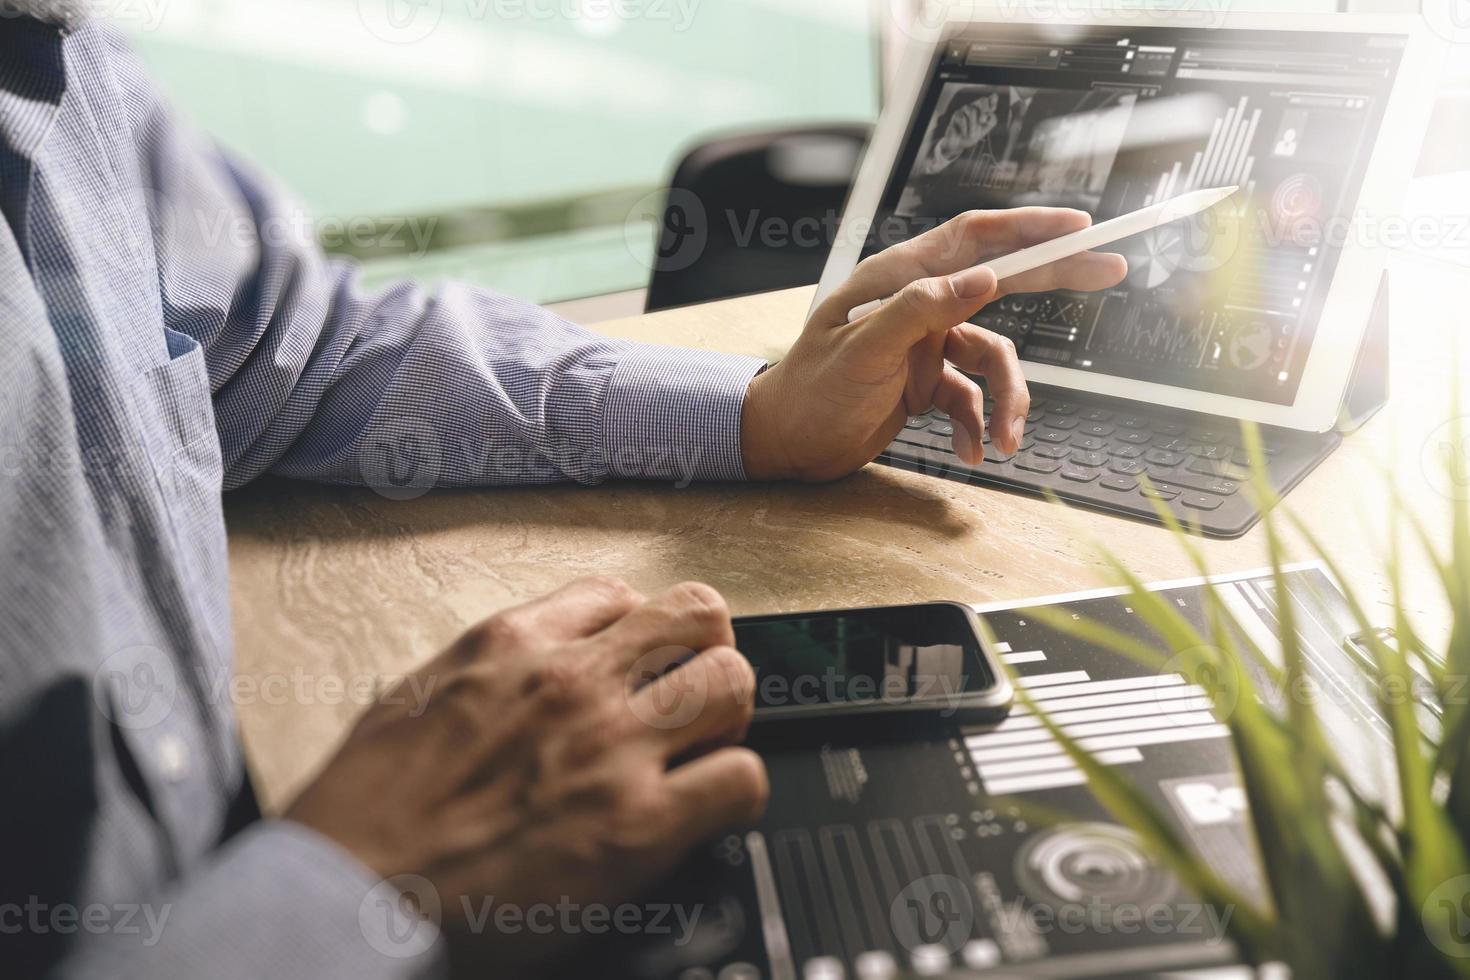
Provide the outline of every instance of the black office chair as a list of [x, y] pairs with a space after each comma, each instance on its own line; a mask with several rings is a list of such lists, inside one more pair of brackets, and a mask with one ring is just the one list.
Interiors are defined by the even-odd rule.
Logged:
[[658, 248], [646, 302], [649, 311], [817, 282], [836, 234], [838, 222], [871, 126], [854, 124], [799, 128], [719, 138], [690, 150], [675, 170], [664, 207]]

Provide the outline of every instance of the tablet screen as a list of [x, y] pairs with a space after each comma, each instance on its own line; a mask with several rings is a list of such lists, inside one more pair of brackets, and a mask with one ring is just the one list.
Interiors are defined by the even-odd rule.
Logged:
[[[1051, 39], [1035, 26], [989, 25], [943, 44], [865, 245], [865, 256], [916, 235], [967, 210], [1042, 205], [1082, 208], [1102, 221], [1194, 189], [1239, 184], [1243, 190], [1215, 209], [1109, 246], [1129, 257], [1130, 277], [1116, 289], [1090, 294], [1060, 292], [1011, 296], [986, 308], [974, 321], [1013, 339], [1024, 360], [1286, 405], [1294, 400], [1407, 40], [1402, 35], [1101, 27], [1069, 30], [1065, 42]], [[1366, 221], [1354, 233], [1375, 234]]]

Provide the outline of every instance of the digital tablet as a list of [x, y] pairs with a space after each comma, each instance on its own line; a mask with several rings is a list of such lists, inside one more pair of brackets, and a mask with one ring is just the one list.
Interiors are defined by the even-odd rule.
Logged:
[[1129, 278], [1111, 291], [1009, 298], [980, 312], [975, 321], [1012, 337], [1032, 382], [1307, 431], [1326, 431], [1336, 420], [1390, 251], [1409, 233], [1400, 210], [1433, 105], [1446, 45], [1414, 17], [1160, 10], [1079, 19], [1065, 4], [1021, 14], [1021, 8], [956, 4], [933, 24], [916, 28], [897, 84], [867, 150], [818, 290], [818, 304], [849, 276], [859, 261], [968, 210], [1041, 205], [1082, 208], [1100, 222], [1198, 188], [1236, 184], [1242, 188], [1225, 206], [1111, 246], [1130, 258]]

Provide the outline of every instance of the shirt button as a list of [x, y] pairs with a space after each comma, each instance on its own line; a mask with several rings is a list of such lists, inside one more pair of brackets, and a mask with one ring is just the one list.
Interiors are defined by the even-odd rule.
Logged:
[[169, 781], [177, 783], [181, 781], [188, 775], [190, 762], [188, 745], [178, 734], [168, 733], [161, 737], [157, 745], [158, 760], [163, 774]]

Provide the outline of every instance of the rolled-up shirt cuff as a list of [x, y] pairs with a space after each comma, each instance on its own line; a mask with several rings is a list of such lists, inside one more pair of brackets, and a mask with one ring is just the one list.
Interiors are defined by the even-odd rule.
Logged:
[[668, 479], [684, 484], [695, 481], [745, 480], [740, 430], [742, 409], [749, 382], [768, 365], [762, 359], [713, 352], [645, 346], [621, 359], [612, 375], [604, 405], [603, 444], [612, 477], [628, 479]]
[[372, 978], [376, 980], [423, 980], [447, 975], [448, 957], [432, 900], [415, 893], [429, 887], [421, 878], [381, 879], [333, 841], [296, 822], [270, 819], [249, 828], [224, 847], [215, 862], [192, 879], [176, 899], [177, 907], [161, 944], [158, 977], [215, 976], [226, 978]]

